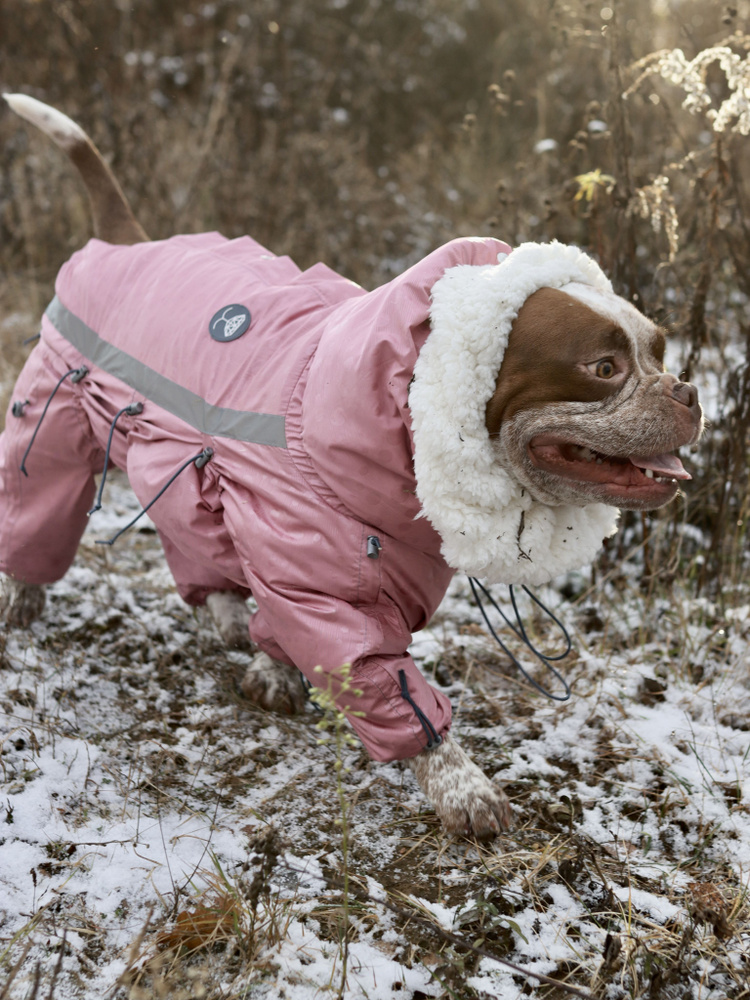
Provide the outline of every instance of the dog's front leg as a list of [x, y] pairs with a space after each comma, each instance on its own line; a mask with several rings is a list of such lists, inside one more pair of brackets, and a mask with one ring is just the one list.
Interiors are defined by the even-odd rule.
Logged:
[[[289, 715], [295, 714], [303, 709], [306, 696], [300, 673], [296, 668], [274, 659], [264, 652], [257, 651], [247, 668], [240, 685], [243, 695], [265, 710], [282, 712]], [[251, 615], [244, 598], [237, 591], [216, 591], [207, 596], [206, 605], [223, 640], [228, 647], [253, 650], [258, 650], [249, 637], [248, 626]]]
[[448, 733], [438, 747], [423, 751], [407, 761], [424, 793], [433, 806], [445, 830], [452, 834], [474, 836], [482, 841], [491, 839], [511, 824], [511, 809], [507, 797], [481, 770]]
[[247, 698], [266, 710], [282, 712], [288, 715], [296, 714], [303, 709], [306, 697], [300, 672], [297, 668], [274, 659], [264, 652], [258, 652], [250, 663], [240, 684], [241, 691]]
[[6, 577], [0, 577], [0, 620], [4, 620], [9, 627], [26, 627], [41, 616], [46, 600], [44, 586], [37, 584], [29, 584]]

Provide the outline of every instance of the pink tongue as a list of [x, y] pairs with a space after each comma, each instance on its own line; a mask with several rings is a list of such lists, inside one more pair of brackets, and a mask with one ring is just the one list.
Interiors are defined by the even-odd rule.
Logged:
[[691, 476], [684, 468], [681, 461], [676, 455], [666, 453], [648, 456], [639, 456], [631, 455], [629, 459], [631, 463], [640, 468], [651, 470], [659, 475], [675, 479], [690, 480]]

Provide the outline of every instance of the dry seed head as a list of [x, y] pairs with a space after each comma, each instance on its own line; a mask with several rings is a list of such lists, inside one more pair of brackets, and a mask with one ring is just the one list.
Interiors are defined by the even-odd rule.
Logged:
[[496, 113], [503, 115], [506, 113], [506, 106], [511, 104], [511, 98], [508, 94], [504, 93], [500, 87], [496, 84], [491, 84], [488, 88], [488, 96]]
[[[662, 78], [682, 88], [686, 95], [682, 106], [693, 114], [704, 113], [711, 123], [715, 132], [733, 131], [745, 135], [750, 134], [750, 53], [742, 57], [726, 46], [719, 45], [702, 50], [693, 60], [687, 60], [681, 49], [657, 51], [634, 65], [643, 70], [624, 96], [629, 97], [648, 76], [658, 73]], [[711, 107], [712, 99], [706, 80], [707, 68], [717, 61], [725, 76], [730, 95], [716, 108]]]
[[658, 233], [663, 229], [668, 241], [669, 251], [669, 261], [673, 262], [679, 246], [679, 239], [678, 220], [673, 198], [669, 190], [669, 179], [663, 175], [659, 175], [651, 184], [636, 190], [628, 208], [628, 214], [637, 214], [644, 219], [650, 219], [654, 232]]

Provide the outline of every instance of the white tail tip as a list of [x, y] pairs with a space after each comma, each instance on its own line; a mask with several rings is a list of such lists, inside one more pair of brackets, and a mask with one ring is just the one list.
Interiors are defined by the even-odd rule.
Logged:
[[33, 124], [46, 134], [56, 143], [64, 149], [68, 149], [82, 141], [87, 141], [86, 133], [70, 118], [54, 108], [26, 95], [5, 93], [3, 97], [15, 113]]

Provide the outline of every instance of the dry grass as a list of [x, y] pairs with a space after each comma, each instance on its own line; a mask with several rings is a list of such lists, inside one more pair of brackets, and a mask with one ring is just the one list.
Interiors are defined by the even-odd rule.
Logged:
[[[597, 255], [619, 289], [670, 329], [669, 365], [697, 381], [712, 421], [691, 456], [688, 498], [653, 516], [630, 515], [589, 579], [570, 578], [563, 589], [578, 654], [566, 668], [576, 687], [576, 702], [552, 711], [510, 677], [462, 599], [433, 624], [442, 649], [428, 667], [455, 698], [465, 741], [481, 765], [505, 779], [519, 818], [516, 831], [494, 848], [447, 841], [398, 768], [370, 769], [360, 752], [346, 750], [353, 836], [344, 862], [328, 750], [315, 748], [315, 717], [273, 722], [238, 701], [223, 651], [205, 622], [174, 601], [152, 536], [140, 532], [115, 556], [85, 548], [70, 586], [53, 597], [51, 618], [28, 638], [1, 636], [5, 833], [13, 840], [15, 801], [73, 745], [94, 756], [79, 791], [58, 804], [66, 831], [31, 858], [25, 922], [2, 939], [0, 1000], [85, 998], [105, 964], [122, 962], [112, 999], [263, 996], [279, 979], [315, 995], [322, 989], [311, 971], [323, 950], [338, 990], [342, 933], [411, 969], [422, 963], [440, 997], [563, 996], [564, 991], [509, 972], [491, 979], [475, 946], [523, 965], [546, 948], [552, 977], [610, 1000], [739, 1000], [747, 995], [750, 916], [745, 875], [717, 845], [747, 821], [746, 772], [730, 748], [747, 732], [747, 626], [739, 610], [750, 601], [747, 584], [750, 238], [747, 221], [749, 140], [731, 116], [720, 133], [706, 111], [722, 111], [734, 91], [718, 61], [684, 83], [666, 78], [649, 53], [681, 47], [689, 59], [714, 46], [747, 60], [749, 5], [689, 0], [679, 4], [526, 2], [279, 3], [274, 0], [120, 4], [5, 0], [0, 11], [0, 86], [46, 99], [80, 120], [110, 159], [142, 222], [154, 237], [215, 228], [232, 237], [246, 232], [306, 267], [320, 259], [371, 288], [455, 235], [489, 231], [514, 243], [527, 239], [575, 241]], [[87, 208], [78, 182], [62, 156], [0, 108], [0, 397], [7, 398], [61, 262], [90, 235]], [[149, 896], [140, 884], [105, 916], [86, 900], [79, 881], [107, 850], [147, 853], [144, 843], [204, 837], [192, 868], [161, 881], [165, 862], [143, 861], [142, 878], [159, 888]], [[640, 717], [678, 703], [685, 706], [685, 730], [658, 749], [642, 735]], [[314, 856], [320, 862], [313, 881], [288, 869]], [[598, 749], [594, 758], [569, 752], [580, 733]], [[230, 832], [245, 854], [219, 861]], [[611, 839], [592, 833], [592, 816], [611, 821]], [[711, 101], [695, 113], [681, 106], [691, 92]], [[702, 776], [688, 787], [683, 760]], [[352, 884], [342, 898], [344, 868]]]

